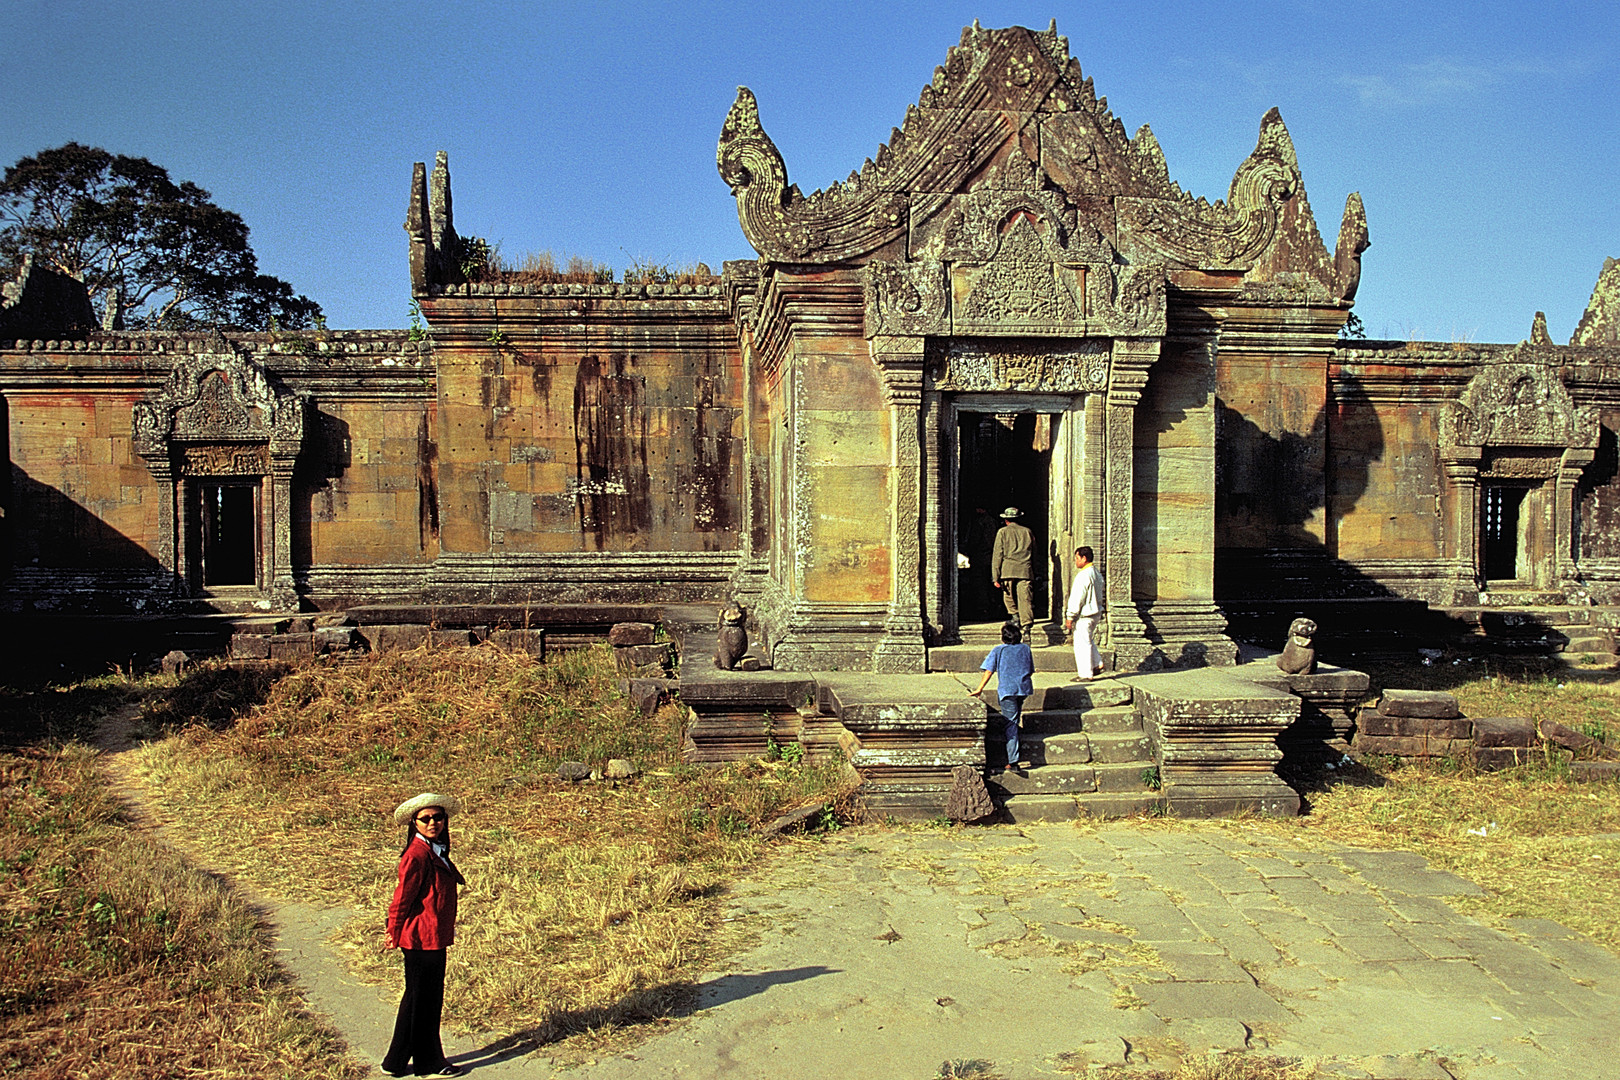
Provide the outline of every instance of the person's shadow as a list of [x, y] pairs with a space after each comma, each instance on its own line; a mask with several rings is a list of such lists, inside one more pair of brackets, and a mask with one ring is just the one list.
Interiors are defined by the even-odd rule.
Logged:
[[468, 1071], [526, 1055], [544, 1046], [607, 1023], [622, 1024], [648, 1020], [684, 1018], [699, 1010], [719, 1006], [758, 994], [773, 986], [797, 982], [841, 971], [822, 964], [761, 972], [728, 974], [703, 983], [673, 982], [633, 992], [609, 1005], [590, 1009], [557, 1011], [540, 1024], [502, 1037], [477, 1050], [450, 1057], [455, 1064]]

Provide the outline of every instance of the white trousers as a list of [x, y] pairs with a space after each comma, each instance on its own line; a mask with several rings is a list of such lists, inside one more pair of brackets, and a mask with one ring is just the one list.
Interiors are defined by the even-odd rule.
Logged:
[[1073, 645], [1078, 676], [1085, 678], [1094, 676], [1102, 669], [1102, 658], [1095, 641], [1095, 630], [1099, 616], [1086, 616], [1075, 619], [1073, 634]]

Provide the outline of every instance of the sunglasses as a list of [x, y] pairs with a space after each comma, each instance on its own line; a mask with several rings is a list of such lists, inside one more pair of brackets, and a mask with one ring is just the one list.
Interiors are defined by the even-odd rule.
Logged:
[[438, 823], [443, 823], [448, 821], [448, 815], [444, 813], [433, 814], [420, 816], [415, 819], [418, 823], [424, 825]]

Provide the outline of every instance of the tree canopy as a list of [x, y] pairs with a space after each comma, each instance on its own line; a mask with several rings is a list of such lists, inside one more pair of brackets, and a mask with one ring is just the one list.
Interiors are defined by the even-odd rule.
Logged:
[[207, 191], [188, 181], [174, 182], [165, 169], [149, 161], [71, 142], [20, 160], [6, 170], [0, 186], [0, 261], [14, 272], [25, 255], [83, 282], [106, 328], [185, 329], [210, 325], [257, 331], [275, 325], [295, 330], [315, 325], [321, 319], [321, 307], [278, 278], [259, 273], [247, 226], [239, 215], [215, 205]]

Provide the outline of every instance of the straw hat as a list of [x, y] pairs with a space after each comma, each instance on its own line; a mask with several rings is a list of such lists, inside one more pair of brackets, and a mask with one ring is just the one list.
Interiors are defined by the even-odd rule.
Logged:
[[413, 818], [418, 811], [427, 807], [442, 807], [449, 817], [453, 817], [461, 812], [462, 804], [456, 797], [429, 792], [424, 792], [400, 804], [393, 813], [396, 824], [402, 825]]
[[1009, 506], [1001, 513], [1000, 517], [1007, 520], [1016, 519], [1022, 515], [1018, 508]]

